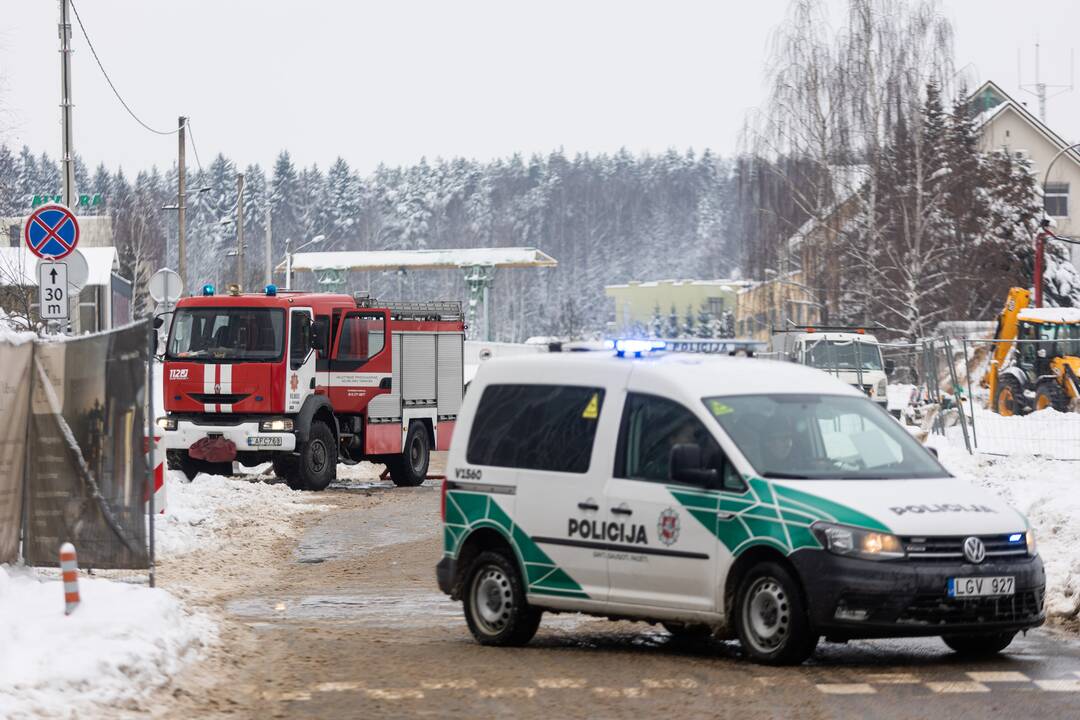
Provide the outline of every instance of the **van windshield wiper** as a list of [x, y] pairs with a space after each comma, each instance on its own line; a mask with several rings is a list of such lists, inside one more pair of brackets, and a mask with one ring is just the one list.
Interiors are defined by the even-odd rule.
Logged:
[[764, 477], [779, 479], [810, 479], [810, 476], [802, 474], [773, 471], [763, 472]]

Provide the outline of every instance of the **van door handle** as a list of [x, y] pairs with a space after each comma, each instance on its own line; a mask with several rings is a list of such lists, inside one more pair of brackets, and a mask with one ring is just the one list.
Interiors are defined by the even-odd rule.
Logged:
[[611, 512], [615, 514], [631, 516], [633, 512], [633, 510], [627, 507], [620, 506], [611, 508]]
[[584, 510], [593, 511], [597, 511], [599, 508], [598, 504], [587, 502], [580, 502], [577, 504], [579, 509]]

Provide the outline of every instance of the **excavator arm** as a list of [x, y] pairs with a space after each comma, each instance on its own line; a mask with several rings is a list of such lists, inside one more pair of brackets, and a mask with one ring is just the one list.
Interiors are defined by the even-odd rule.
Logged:
[[1029, 306], [1031, 294], [1027, 288], [1013, 287], [1009, 292], [1006, 302], [999, 316], [995, 333], [991, 362], [981, 384], [989, 388], [991, 403], [996, 396], [998, 374], [1014, 344], [1012, 341], [1016, 340], [1018, 336], [1019, 325], [1018, 316], [1021, 310]]

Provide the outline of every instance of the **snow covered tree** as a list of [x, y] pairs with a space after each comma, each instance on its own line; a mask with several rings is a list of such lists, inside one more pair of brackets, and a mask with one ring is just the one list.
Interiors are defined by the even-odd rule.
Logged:
[[664, 320], [662, 316], [660, 307], [657, 302], [654, 306], [652, 317], [650, 321], [649, 331], [651, 338], [660, 338], [664, 336]]
[[714, 329], [713, 324], [713, 317], [709, 310], [707, 305], [703, 304], [699, 306], [695, 326], [696, 330], [695, 335], [700, 338], [707, 338], [716, 337], [713, 333]]
[[680, 326], [678, 314], [675, 306], [673, 304], [667, 319], [667, 325], [665, 329], [666, 335], [669, 338], [676, 338], [680, 336]]

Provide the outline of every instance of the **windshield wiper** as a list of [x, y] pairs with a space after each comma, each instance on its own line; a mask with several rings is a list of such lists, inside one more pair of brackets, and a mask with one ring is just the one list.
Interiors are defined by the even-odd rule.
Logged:
[[763, 472], [764, 477], [780, 479], [810, 479], [810, 476], [802, 474], [771, 471]]

